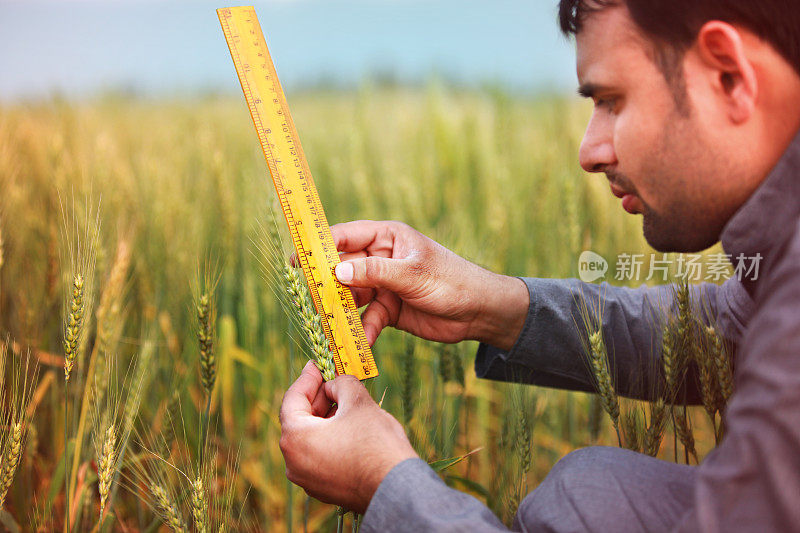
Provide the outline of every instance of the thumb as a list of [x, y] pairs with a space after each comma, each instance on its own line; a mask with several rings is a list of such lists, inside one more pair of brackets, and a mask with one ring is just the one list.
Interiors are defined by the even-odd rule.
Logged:
[[338, 280], [343, 284], [354, 287], [383, 288], [395, 293], [401, 293], [408, 289], [410, 277], [408, 275], [409, 263], [403, 259], [396, 259], [373, 256], [344, 261], [336, 265], [335, 274]]
[[326, 394], [331, 401], [337, 404], [337, 413], [345, 412], [353, 407], [365, 402], [374, 402], [363, 383], [353, 376], [349, 375], [341, 375], [336, 377], [333, 381], [326, 382], [324, 386]]

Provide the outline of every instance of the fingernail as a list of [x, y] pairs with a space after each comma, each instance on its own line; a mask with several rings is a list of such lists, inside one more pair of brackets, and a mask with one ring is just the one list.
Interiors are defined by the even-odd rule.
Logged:
[[335, 266], [335, 274], [339, 281], [343, 283], [347, 283], [353, 280], [354, 274], [354, 269], [352, 264], [348, 262], [342, 262]]

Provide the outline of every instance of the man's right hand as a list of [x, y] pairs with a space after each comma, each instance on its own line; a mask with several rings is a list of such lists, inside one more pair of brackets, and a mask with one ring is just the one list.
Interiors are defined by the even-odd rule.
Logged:
[[340, 282], [351, 288], [358, 307], [367, 306], [362, 315], [362, 321], [368, 342], [371, 346], [385, 327], [392, 326], [429, 340], [452, 343], [468, 340], [478, 340], [506, 350], [510, 349], [520, 332], [530, 303], [527, 288], [520, 279], [495, 274], [464, 259], [405, 224], [396, 222], [355, 221], [332, 226], [331, 230], [342, 261], [334, 270]]

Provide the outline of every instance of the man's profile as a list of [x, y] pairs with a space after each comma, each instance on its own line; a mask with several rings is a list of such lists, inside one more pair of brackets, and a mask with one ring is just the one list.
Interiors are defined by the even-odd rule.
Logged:
[[[576, 38], [578, 91], [595, 103], [578, 156], [585, 171], [604, 174], [626, 212], [642, 216], [644, 237], [658, 251], [697, 252], [721, 241], [726, 254], [764, 257], [758, 278], [697, 285], [694, 290], [710, 307], [709, 320], [735, 348], [735, 389], [725, 412], [726, 438], [696, 467], [672, 464], [627, 450], [591, 446], [566, 455], [520, 505], [514, 527], [526, 531], [788, 531], [800, 528], [800, 307], [800, 7], [782, 0], [561, 0], [558, 19], [563, 32]], [[370, 344], [387, 325], [438, 342], [481, 341], [474, 364], [478, 377], [503, 380], [513, 373], [532, 384], [592, 392], [593, 380], [580, 358], [580, 340], [573, 324], [576, 289], [596, 294], [600, 286], [575, 280], [512, 278], [481, 269], [400, 222], [357, 221], [332, 227], [343, 261], [335, 270], [340, 281], [351, 287], [359, 306], [367, 306], [361, 318]], [[447, 487], [413, 450], [399, 423], [376, 404], [358, 381], [345, 375], [325, 384], [312, 364], [286, 393], [281, 413], [281, 445], [290, 479], [316, 498], [364, 513], [363, 531], [504, 531], [498, 519], [476, 499]], [[645, 375], [658, 365], [640, 365], [632, 354], [646, 352], [653, 332], [639, 318], [667, 287], [618, 288], [605, 285], [604, 337], [613, 339], [615, 364], [624, 373]], [[685, 384], [688, 401], [698, 398], [690, 376]], [[338, 405], [334, 416], [327, 413], [333, 401]], [[636, 395], [621, 384], [622, 394]]]

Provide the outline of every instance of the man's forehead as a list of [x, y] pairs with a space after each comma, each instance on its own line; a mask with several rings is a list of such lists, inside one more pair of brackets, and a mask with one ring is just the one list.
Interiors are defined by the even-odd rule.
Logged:
[[650, 45], [642, 35], [631, 18], [626, 7], [622, 4], [610, 6], [587, 14], [582, 24], [581, 30], [576, 36], [576, 56], [578, 79], [580, 83], [587, 81], [593, 71], [603, 66], [611, 66], [616, 63], [624, 61], [634, 55], [643, 55]]

